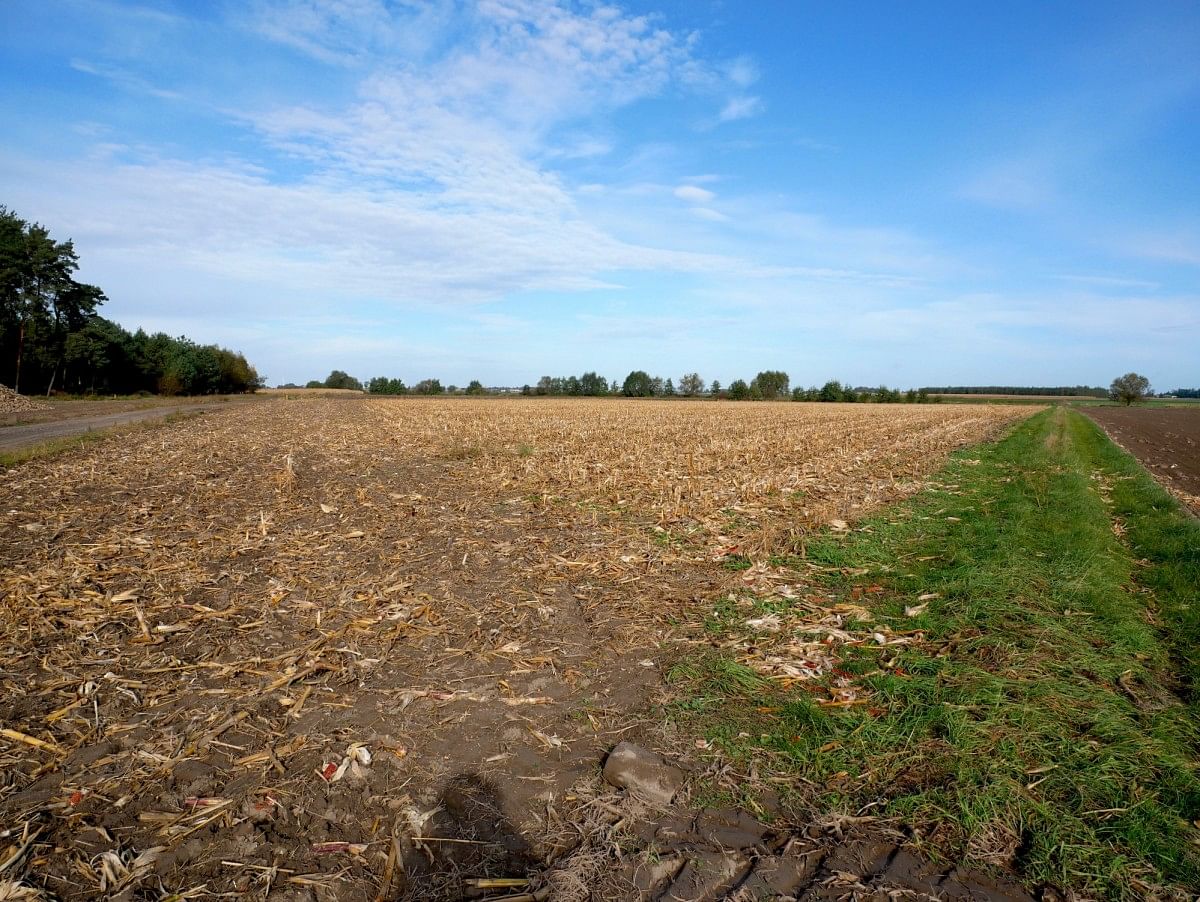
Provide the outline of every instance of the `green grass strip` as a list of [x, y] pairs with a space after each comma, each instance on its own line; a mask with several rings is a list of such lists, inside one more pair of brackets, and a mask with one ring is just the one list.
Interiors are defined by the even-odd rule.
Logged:
[[[1032, 887], [1047, 884], [1113, 899], [1145, 898], [1157, 886], [1200, 888], [1200, 772], [1200, 705], [1200, 525], [1086, 417], [1059, 406], [1029, 418], [1002, 441], [958, 454], [929, 491], [868, 521], [848, 535], [823, 535], [808, 545], [805, 560], [784, 560], [818, 591], [841, 597], [860, 585], [884, 588], [853, 599], [894, 630], [924, 629], [927, 641], [915, 647], [847, 647], [841, 669], [871, 693], [869, 705], [836, 710], [819, 706], [803, 688], [781, 692], [723, 653], [684, 662], [675, 673], [688, 692], [676, 713], [738, 760], [754, 761], [761, 776], [790, 777], [798, 797], [819, 809], [893, 817], [915, 827], [917, 842], [946, 859], [1013, 870]], [[708, 628], [723, 636], [745, 634], [744, 619], [763, 609], [787, 612], [787, 599], [718, 604]], [[938, 593], [918, 617], [903, 612], [924, 593]], [[814, 575], [810, 562], [830, 568]]]

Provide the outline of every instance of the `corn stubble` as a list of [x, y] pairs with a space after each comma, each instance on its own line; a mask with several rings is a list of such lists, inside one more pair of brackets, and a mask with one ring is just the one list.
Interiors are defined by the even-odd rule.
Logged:
[[[549, 836], [551, 823], [574, 823], [566, 799], [586, 797], [572, 788], [653, 698], [656, 649], [672, 635], [671, 616], [687, 614], [738, 579], [715, 561], [797, 549], [808, 529], [914, 492], [952, 450], [987, 438], [1031, 410], [993, 406], [863, 406], [595, 400], [306, 400], [275, 400], [95, 443], [73, 455], [36, 461], [0, 473], [0, 694], [7, 700], [0, 740], [0, 895], [40, 899], [67, 881], [94, 897], [163, 885], [176, 893], [249, 892], [287, 885], [327, 898], [404, 897], [404, 862], [475, 849], [469, 832], [456, 841], [424, 842], [448, 768], [480, 768], [505, 784], [523, 836]], [[571, 850], [556, 840], [536, 850], [544, 862]], [[487, 877], [506, 878], [504, 863], [475, 863]], [[181, 854], [203, 835], [205, 855]], [[464, 888], [446, 877], [445, 898]]]
[[796, 533], [839, 516], [852, 516], [920, 489], [922, 478], [938, 468], [950, 451], [987, 438], [1030, 411], [1000, 406], [955, 407], [685, 402], [550, 400], [534, 402], [461, 401], [381, 403], [370, 411], [374, 426], [414, 452], [467, 462], [473, 483], [500, 491], [516, 489], [610, 513], [625, 512], [638, 521], [691, 534], [738, 537], [743, 551], [771, 551], [780, 533]]

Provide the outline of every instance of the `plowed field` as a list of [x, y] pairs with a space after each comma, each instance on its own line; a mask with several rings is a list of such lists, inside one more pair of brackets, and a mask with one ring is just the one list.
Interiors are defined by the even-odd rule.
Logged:
[[1161, 483], [1195, 513], [1200, 514], [1200, 404], [1192, 407], [1163, 408], [1121, 407], [1094, 408], [1087, 410], [1088, 415], [1103, 427], [1111, 438], [1139, 460]]

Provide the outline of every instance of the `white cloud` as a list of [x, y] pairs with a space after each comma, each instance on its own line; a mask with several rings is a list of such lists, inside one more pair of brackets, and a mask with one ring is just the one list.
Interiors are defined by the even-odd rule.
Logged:
[[[112, 147], [90, 159], [51, 163], [11, 156], [7, 182], [39, 186], [28, 194], [29, 206], [72, 225], [72, 233], [132, 271], [166, 260], [218, 284], [242, 286], [260, 305], [284, 292], [439, 305], [479, 302], [524, 290], [591, 290], [612, 284], [603, 274], [619, 270], [714, 271], [730, 264], [729, 259], [626, 242], [581, 216], [571, 189], [548, 163], [604, 155], [612, 148], [576, 122], [659, 92], [673, 80], [684, 82], [695, 74], [689, 39], [660, 28], [650, 19], [599, 6], [580, 13], [540, 0], [484, 0], [458, 25], [463, 31], [448, 48], [416, 62], [436, 41], [444, 11], [441, 6], [396, 7], [372, 0], [265, 0], [250, 7], [241, 22], [251, 30], [326, 63], [364, 68], [354, 102], [242, 110], [234, 116], [289, 162], [287, 179], [278, 178], [271, 157], [263, 168], [236, 160], [186, 160], [148, 148]], [[128, 91], [146, 87], [122, 71], [90, 67]], [[690, 203], [711, 201], [712, 193], [695, 187]]]
[[[713, 271], [729, 264], [715, 256], [636, 246], [616, 239], [581, 218], [556, 180], [511, 161], [497, 163], [491, 174], [508, 186], [507, 192], [475, 172], [441, 192], [352, 187], [335, 178], [280, 186], [253, 172], [167, 160], [122, 164], [108, 159], [69, 166], [10, 157], [2, 160], [14, 183], [7, 193], [17, 209], [37, 208], [48, 223], [71, 223], [71, 234], [93, 263], [107, 261], [106, 289], [138, 296], [147, 292], [145, 273], [160, 271], [164, 259], [175, 269], [201, 275], [249, 296], [248, 304], [271, 307], [279, 296], [365, 298], [404, 304], [452, 305], [485, 301], [523, 290], [588, 291], [611, 284], [600, 275], [617, 270]], [[142, 273], [131, 283], [121, 273]]]
[[1058, 280], [1076, 284], [1088, 285], [1100, 288], [1107, 288], [1122, 291], [1128, 290], [1135, 291], [1153, 291], [1160, 288], [1160, 283], [1148, 280], [1102, 275], [1064, 274], [1052, 277]]
[[1017, 159], [994, 163], [971, 177], [960, 187], [959, 195], [965, 199], [1002, 209], [1015, 210], [1030, 210], [1045, 206], [1053, 199], [1055, 194], [1052, 182], [1044, 164], [1034, 159]]
[[725, 67], [725, 73], [731, 82], [738, 87], [744, 89], [755, 83], [760, 77], [759, 69], [752, 59], [746, 56], [741, 56], [727, 63]]
[[[605, 6], [579, 16], [554, 4], [524, 0], [488, 0], [478, 7], [470, 37], [435, 60], [380, 69], [361, 81], [359, 102], [344, 110], [295, 107], [248, 115], [244, 119], [280, 150], [301, 158], [332, 176], [342, 175], [400, 188], [443, 192], [446, 200], [502, 206], [520, 191], [522, 204], [537, 196], [554, 205], [565, 201], [562, 187], [554, 176], [540, 169], [536, 161], [581, 159], [610, 153], [611, 143], [583, 134], [560, 140], [551, 134], [579, 120], [660, 92], [672, 78], [681, 78], [690, 58], [687, 42], [639, 17], [627, 16]], [[312, 9], [299, 3], [300, 22], [307, 22]]]
[[675, 197], [688, 202], [700, 204], [708, 203], [715, 198], [714, 192], [708, 190], [691, 184], [687, 184], [676, 187], [673, 192]]
[[627, 313], [617, 316], [599, 316], [588, 314], [582, 314], [576, 318], [582, 326], [581, 336], [591, 341], [677, 341], [681, 339], [727, 329], [738, 324], [733, 317], [693, 313], [686, 315], [642, 315]]
[[707, 221], [716, 222], [723, 222], [728, 221], [728, 217], [721, 213], [713, 209], [705, 207], [694, 207], [689, 211], [696, 217]]
[[415, 57], [424, 53], [451, 24], [455, 15], [454, 4], [441, 0], [419, 4], [390, 5], [381, 0], [254, 0], [239, 11], [238, 18], [245, 27], [261, 36], [326, 64], [346, 67], [366, 64], [378, 53], [406, 53]]
[[731, 99], [727, 102], [718, 115], [719, 122], [727, 122], [750, 118], [762, 112], [765, 107], [760, 97], [754, 96], [740, 96]]
[[[599, 105], [618, 106], [658, 92], [673, 79], [685, 79], [693, 63], [688, 40], [654, 25], [649, 17], [627, 15], [614, 7], [602, 6], [580, 13], [545, 0], [483, 0], [467, 13], [448, 3], [392, 6], [377, 0], [338, 0], [321, 4], [311, 0], [263, 0], [248, 22], [258, 33], [329, 63], [367, 63], [386, 50], [391, 80], [417, 92], [413, 102], [437, 103], [450, 112], [462, 113], [472, 107], [492, 119], [537, 127]], [[450, 50], [437, 57], [430, 49], [451, 23], [460, 33]]]
[[1169, 263], [1193, 266], [1200, 266], [1200, 230], [1182, 226], [1169, 230], [1144, 230], [1125, 236], [1114, 243], [1118, 251], [1132, 256]]
[[544, 153], [544, 157], [548, 159], [564, 159], [568, 160], [585, 159], [606, 156], [612, 152], [613, 146], [611, 142], [592, 138], [577, 138], [561, 146], [551, 148]]
[[108, 80], [123, 90], [155, 97], [161, 100], [181, 100], [184, 96], [179, 92], [161, 88], [134, 73], [116, 66], [97, 64], [81, 59], [73, 59], [70, 64], [74, 70]]
[[835, 152], [839, 150], [839, 146], [808, 137], [801, 137], [794, 140], [795, 146], [805, 149], [820, 152]]

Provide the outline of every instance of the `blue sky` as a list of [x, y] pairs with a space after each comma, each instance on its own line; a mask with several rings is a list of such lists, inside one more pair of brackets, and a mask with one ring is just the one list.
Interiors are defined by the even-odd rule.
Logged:
[[120, 3], [113, 0], [10, 0], [0, 6], [0, 203], [76, 242], [84, 277], [108, 292], [105, 314], [123, 323], [241, 348], [273, 383], [321, 378], [334, 366], [358, 375], [511, 385], [592, 369], [620, 379], [633, 367], [672, 377], [694, 370], [725, 382], [766, 369], [785, 369], [797, 385], [837, 378], [859, 384], [1104, 384], [1129, 369], [1145, 373], [1157, 388], [1200, 385], [1200, 14], [1196, 3], [735, 3], [682, 0], [614, 5], [493, 0], [472, 3], [285, 0]]

